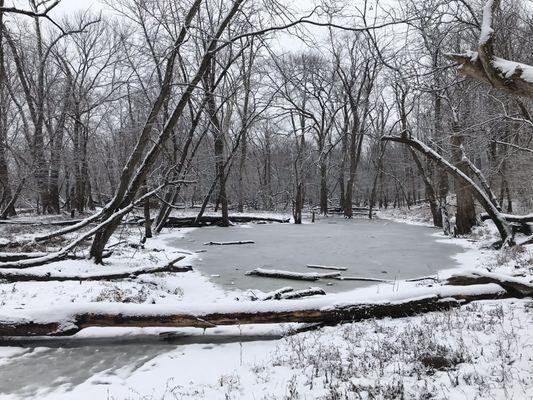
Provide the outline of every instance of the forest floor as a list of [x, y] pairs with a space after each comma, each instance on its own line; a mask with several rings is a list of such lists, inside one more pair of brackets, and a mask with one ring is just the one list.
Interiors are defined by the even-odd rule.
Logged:
[[[371, 320], [295, 333], [296, 324], [235, 326], [208, 329], [116, 328], [88, 328], [70, 338], [48, 339], [0, 343], [0, 399], [337, 399], [533, 399], [533, 302], [529, 299], [508, 299], [495, 301], [478, 301], [458, 309], [406, 318]], [[115, 302], [170, 305], [181, 304], [224, 304], [246, 296], [242, 291], [223, 289], [197, 270], [183, 273], [160, 273], [109, 282], [34, 282], [0, 283], [0, 318], [39, 309], [75, 304]], [[496, 251], [488, 246], [494, 239], [494, 230], [489, 221], [468, 238], [447, 238], [436, 232], [437, 239], [462, 246], [465, 250], [455, 256], [456, 267], [452, 271], [476, 268], [518, 276], [533, 277], [533, 246]], [[138, 246], [141, 228], [129, 227], [118, 233], [111, 245], [116, 244], [113, 256], [106, 261], [105, 271], [118, 271], [168, 262], [180, 255], [186, 256], [177, 265], [195, 265], [202, 254], [169, 245], [178, 236], [187, 237], [191, 229], [175, 229], [150, 240], [142, 247]], [[392, 285], [382, 285], [359, 288], [342, 294], [345, 299], [362, 299], [408, 292], [435, 283], [431, 281], [409, 282], [399, 281]], [[102, 268], [84, 260], [67, 260], [29, 270], [36, 272], [59, 271], [73, 273], [101, 272]], [[1, 226], [2, 239], [28, 238], [47, 227]], [[425, 210], [420, 208], [408, 213], [383, 212], [379, 215], [410, 223], [424, 223]], [[39, 252], [52, 249], [39, 247]]]

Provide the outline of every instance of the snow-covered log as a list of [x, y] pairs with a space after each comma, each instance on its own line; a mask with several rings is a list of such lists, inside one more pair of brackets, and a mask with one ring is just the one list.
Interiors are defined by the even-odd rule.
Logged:
[[256, 268], [256, 269], [246, 272], [246, 275], [265, 277], [273, 278], [286, 279], [298, 280], [311, 281], [315, 281], [324, 278], [334, 278], [340, 276], [340, 272], [324, 273], [303, 273], [291, 271], [283, 270], [272, 269]]
[[347, 267], [329, 266], [324, 265], [306, 264], [307, 268], [318, 269], [329, 270], [342, 271], [346, 271], [347, 269]]
[[256, 298], [264, 301], [267, 300], [271, 300], [276, 299], [274, 300], [279, 300], [283, 294], [290, 292], [294, 290], [292, 287], [282, 287], [282, 288], [266, 293], [258, 298]]
[[472, 285], [494, 283], [499, 285], [514, 297], [526, 297], [533, 296], [533, 283], [524, 278], [518, 278], [506, 275], [498, 274], [476, 270], [472, 270], [453, 275], [447, 279], [447, 283], [453, 285]]
[[[524, 223], [533, 223], [533, 213], [529, 213], [531, 214], [523, 215], [501, 214], [503, 218], [509, 222]], [[481, 219], [484, 220], [490, 219], [490, 216], [486, 213], [482, 213], [480, 216]]]
[[54, 271], [48, 272], [25, 272], [2, 269], [0, 269], [0, 281], [3, 280], [9, 282], [34, 281], [105, 281], [119, 279], [135, 278], [140, 275], [147, 274], [151, 274], [163, 272], [185, 272], [193, 270], [191, 266], [176, 266], [175, 263], [186, 257], [181, 256], [164, 265], [157, 266], [130, 268], [106, 272], [69, 274]]
[[179, 256], [161, 265], [156, 266], [129, 268], [123, 268], [119, 270], [108, 271], [96, 273], [85, 273], [69, 274], [58, 271], [33, 272], [23, 272], [0, 268], [0, 280], [4, 280], [9, 282], [26, 281], [91, 281], [133, 278], [143, 274], [148, 274], [160, 272], [185, 272], [193, 270], [191, 266], [175, 266], [176, 263], [184, 259], [186, 256]]
[[494, 284], [467, 286], [446, 286], [427, 288], [414, 288], [408, 292], [385, 295], [377, 294], [368, 299], [356, 298], [343, 294], [319, 296], [302, 300], [252, 301], [200, 305], [196, 303], [175, 305], [127, 304], [108, 303], [70, 304], [44, 310], [22, 311], [16, 315], [3, 315], [0, 309], [0, 336], [23, 336], [70, 335], [88, 327], [191, 327], [208, 328], [224, 325], [285, 323], [313, 323], [332, 324], [376, 318], [390, 317], [395, 318], [433, 311], [448, 310], [470, 301], [505, 297], [508, 293], [499, 286]]
[[[29, 260], [37, 258], [44, 257], [48, 255], [48, 253], [40, 252], [0, 252], [0, 262], [14, 262], [24, 260]], [[72, 254], [66, 254], [62, 259], [76, 260], [80, 260], [85, 259], [85, 257]], [[111, 251], [106, 251], [102, 258], [108, 258], [114, 253]]]
[[[520, 233], [527, 235], [533, 234], [533, 214], [521, 215], [501, 214], [504, 219], [508, 222], [512, 230], [513, 234]], [[484, 221], [492, 218], [486, 213], [482, 213], [480, 216], [481, 220]]]
[[234, 245], [251, 244], [255, 243], [254, 241], [250, 240], [244, 240], [242, 241], [234, 241], [220, 242], [212, 241], [204, 243], [204, 245]]
[[326, 293], [322, 288], [316, 287], [308, 287], [310, 288], [287, 292], [280, 295], [280, 299], [297, 299], [318, 295], [326, 295]]

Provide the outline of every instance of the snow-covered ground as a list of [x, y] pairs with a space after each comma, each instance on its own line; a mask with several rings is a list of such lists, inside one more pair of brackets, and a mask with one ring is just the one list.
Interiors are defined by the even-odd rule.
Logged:
[[[250, 325], [206, 329], [149, 329], [89, 328], [68, 339], [57, 339], [28, 343], [6, 343], [0, 350], [0, 399], [362, 399], [494, 399], [533, 399], [533, 308], [531, 300], [502, 300], [476, 302], [462, 308], [407, 318], [372, 320], [294, 333], [295, 326]], [[159, 304], [163, 307], [235, 304], [235, 297], [242, 297], [241, 293], [222, 290], [197, 271], [183, 273], [143, 275], [135, 279], [110, 282], [68, 282], [0, 284], [0, 317], [16, 317], [32, 310], [62, 307], [67, 304], [118, 302], [146, 304]], [[533, 246], [497, 252], [487, 246], [495, 231], [487, 224], [469, 238], [449, 239], [436, 232], [437, 239], [462, 245], [466, 250], [455, 257], [461, 269], [483, 268], [495, 272], [532, 278]], [[147, 242], [144, 249], [132, 248], [126, 243], [119, 245], [106, 267], [96, 267], [87, 261], [63, 261], [51, 267], [66, 271], [93, 272], [102, 268], [117, 269], [148, 264], [159, 265], [181, 254], [187, 256], [178, 264], [191, 265], [201, 253], [184, 254], [167, 243], [178, 234], [186, 234], [187, 230], [173, 230]], [[402, 282], [392, 285], [377, 285], [334, 296], [339, 301], [400, 297], [423, 292], [432, 281]], [[135, 243], [135, 232], [123, 232], [123, 236], [115, 240]], [[328, 296], [305, 301], [327, 302]], [[459, 269], [438, 273], [444, 277]], [[34, 268], [40, 272], [51, 266]]]

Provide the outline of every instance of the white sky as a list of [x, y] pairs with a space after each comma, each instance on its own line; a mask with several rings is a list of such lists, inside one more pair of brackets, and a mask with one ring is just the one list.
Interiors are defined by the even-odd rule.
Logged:
[[54, 9], [52, 15], [57, 16], [62, 16], [76, 11], [83, 10], [91, 9], [93, 11], [98, 11], [102, 9], [102, 5], [96, 0], [62, 0], [58, 6]]
[[[101, 4], [98, 4], [98, 0], [62, 0], [55, 8], [52, 13], [53, 16], [62, 16], [78, 10], [93, 9], [96, 11], [102, 8]], [[15, 5], [20, 8], [29, 9], [27, 0], [5, 0], [5, 6]]]
[[[100, 0], [62, 0], [52, 11], [51, 16], [59, 19], [64, 16], [82, 10], [90, 10], [96, 13], [100, 11], [106, 12], [107, 6]], [[293, 51], [302, 50], [311, 47], [315, 47], [312, 42], [305, 42], [292, 35], [280, 31], [276, 36], [274, 47], [282, 51]], [[294, 12], [301, 15], [305, 15], [317, 5], [323, 2], [322, 0], [281, 0], [280, 3], [284, 3]], [[320, 42], [327, 39], [328, 29], [307, 25], [301, 28], [309, 35], [308, 37]], [[356, 0], [349, 1], [343, 0], [338, 2], [335, 0], [329, 0], [325, 3], [334, 4], [339, 4], [343, 3], [352, 7], [357, 7], [363, 4]], [[6, 0], [6, 6], [13, 4], [21, 8], [28, 8], [28, 0]], [[369, 7], [376, 3], [383, 4], [388, 4], [393, 3], [398, 0], [368, 0]], [[353, 24], [354, 20], [348, 17], [344, 22], [335, 21], [349, 25]], [[352, 14], [354, 10], [345, 9], [349, 15], [356, 17]], [[371, 25], [373, 21], [369, 21]]]

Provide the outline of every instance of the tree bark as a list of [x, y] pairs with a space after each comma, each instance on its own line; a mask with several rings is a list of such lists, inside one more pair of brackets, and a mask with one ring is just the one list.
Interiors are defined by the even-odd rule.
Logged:
[[[476, 225], [476, 215], [471, 185], [463, 180], [455, 178], [454, 181], [454, 189], [456, 196], [457, 207], [456, 211], [455, 228], [455, 233], [461, 235], [467, 234], [471, 233], [472, 227]], [[450, 139], [451, 145], [452, 163], [464, 174], [468, 176], [469, 174], [469, 168], [468, 163], [464, 161], [462, 157], [463, 153], [463, 136], [458, 134], [453, 134]]]

